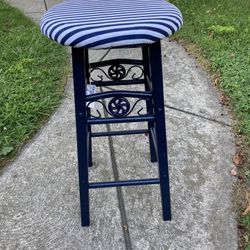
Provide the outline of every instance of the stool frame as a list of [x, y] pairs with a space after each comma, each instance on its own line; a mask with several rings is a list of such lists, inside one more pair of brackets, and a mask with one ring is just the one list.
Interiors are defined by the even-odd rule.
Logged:
[[[89, 189], [96, 188], [158, 184], [160, 185], [163, 220], [171, 220], [171, 213], [168, 164], [166, 134], [162, 71], [161, 50], [160, 41], [149, 45], [141, 45], [142, 55], [142, 60], [119, 59], [90, 63], [87, 48], [72, 48], [73, 78], [74, 84], [75, 107], [77, 142], [78, 169], [79, 175], [81, 222], [82, 226], [90, 226], [89, 205]], [[159, 178], [132, 180], [125, 180], [90, 183], [88, 176], [88, 169], [92, 164], [92, 137], [137, 134], [144, 134], [149, 133], [150, 158], [152, 162], [158, 162], [159, 174]], [[96, 124], [121, 123], [128, 123], [130, 122], [147, 122], [147, 129], [103, 132], [93, 133], [90, 126]], [[125, 91], [117, 90], [98, 93], [90, 95], [86, 95], [86, 84], [91, 83], [98, 87], [107, 86], [144, 84], [146, 91]], [[136, 65], [143, 70], [143, 79], [137, 79], [125, 80], [126, 73], [122, 64]], [[105, 67], [110, 66], [109, 74], [105, 74], [112, 80], [108, 81], [93, 81], [90, 76], [90, 72], [97, 68]], [[93, 116], [89, 105], [93, 102], [102, 103], [105, 111], [110, 117], [101, 117], [101, 113], [97, 116]], [[139, 110], [136, 115], [131, 115], [136, 104], [141, 100], [146, 102], [146, 114], [141, 114]], [[138, 99], [132, 107], [126, 98], [134, 98]], [[109, 101], [108, 107], [99, 100], [104, 100], [107, 98], [113, 98]]]

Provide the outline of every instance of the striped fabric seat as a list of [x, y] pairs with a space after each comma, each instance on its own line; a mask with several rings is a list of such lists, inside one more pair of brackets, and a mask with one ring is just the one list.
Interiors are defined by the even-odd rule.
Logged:
[[80, 47], [98, 49], [104, 48], [119, 47], [135, 45], [150, 44], [169, 36], [176, 32], [181, 26], [183, 22], [181, 12], [173, 5], [163, 0], [69, 0], [57, 5], [46, 12], [41, 21], [41, 31], [49, 38], [61, 44], [79, 48]]

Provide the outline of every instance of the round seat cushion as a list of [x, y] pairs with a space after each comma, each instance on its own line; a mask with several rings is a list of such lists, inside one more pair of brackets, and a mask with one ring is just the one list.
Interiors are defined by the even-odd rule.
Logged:
[[70, 0], [61, 3], [48, 10], [41, 19], [41, 32], [51, 39], [61, 44], [79, 48], [80, 47], [97, 49], [129, 46], [134, 45], [150, 44], [169, 36], [176, 32], [181, 26], [183, 22], [181, 13], [174, 5], [169, 3], [164, 0]]

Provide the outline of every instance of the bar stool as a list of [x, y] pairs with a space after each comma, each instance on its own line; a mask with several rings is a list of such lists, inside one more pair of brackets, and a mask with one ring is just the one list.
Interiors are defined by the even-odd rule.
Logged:
[[[44, 35], [60, 44], [72, 47], [72, 54], [74, 89], [77, 141], [79, 180], [80, 190], [81, 220], [82, 226], [89, 226], [90, 222], [89, 211], [89, 189], [94, 188], [156, 184], [160, 185], [163, 216], [163, 220], [171, 220], [171, 213], [168, 166], [164, 106], [161, 52], [160, 40], [173, 34], [180, 28], [183, 22], [181, 13], [174, 5], [162, 0], [69, 0], [56, 5], [45, 13], [41, 21], [41, 30]], [[92, 164], [92, 137], [137, 134], [143, 133], [149, 133], [150, 154], [151, 162], [158, 162], [159, 170], [159, 178], [90, 183], [88, 176], [88, 169]], [[89, 62], [88, 49], [126, 48], [139, 47], [142, 52], [142, 60], [132, 59], [115, 59], [98, 62]], [[147, 122], [147, 129], [103, 132], [95, 133], [91, 132], [91, 126], [95, 124], [122, 123], [129, 123], [131, 122]], [[120, 90], [109, 90], [105, 92], [95, 93], [95, 87], [134, 85], [144, 85], [144, 91]], [[94, 102], [102, 105], [107, 116], [103, 117], [100, 111], [95, 112], [91, 106]], [[140, 77], [133, 75], [131, 79], [127, 79], [129, 71], [136, 67], [141, 70]], [[100, 75], [98, 79], [91, 78], [91, 72], [97, 69], [101, 70], [107, 79]], [[140, 102], [144, 102], [146, 106], [146, 112], [142, 113], [142, 108], [134, 114], [135, 107]]]

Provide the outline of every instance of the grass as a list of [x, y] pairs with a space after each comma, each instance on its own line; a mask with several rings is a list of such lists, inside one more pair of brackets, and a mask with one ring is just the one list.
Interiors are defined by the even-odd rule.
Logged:
[[0, 55], [0, 166], [5, 164], [6, 160], [13, 156], [24, 142], [40, 128], [42, 123], [46, 120], [58, 105], [64, 90], [65, 78], [67, 67], [67, 54], [65, 49], [43, 37], [38, 26], [16, 9], [9, 6], [2, 0], [0, 0], [0, 38], [1, 42]]
[[250, 0], [172, 0], [171, 2], [177, 5], [181, 10], [183, 14], [185, 23], [184, 28], [179, 32], [175, 38], [181, 40], [197, 45], [202, 50], [202, 56], [210, 60], [211, 66], [211, 70], [219, 74], [220, 82], [220, 86], [223, 90], [230, 98], [230, 102], [238, 120], [237, 132], [245, 135], [250, 145], [250, 27]]
[[[230, 105], [234, 113], [237, 122], [236, 131], [238, 135], [242, 135], [245, 140], [243, 148], [245, 152], [245, 166], [240, 170], [244, 177], [243, 180], [249, 181], [249, 177], [247, 174], [249, 171], [250, 153], [249, 149], [250, 143], [250, 27], [250, 0], [172, 0], [171, 2], [180, 8], [183, 14], [185, 23], [183, 29], [173, 37], [191, 49], [191, 52], [197, 56], [209, 61], [209, 70], [217, 76], [216, 83], [230, 99]], [[242, 237], [244, 238], [244, 248], [250, 250], [250, 237], [246, 237], [250, 234], [250, 214], [242, 216], [242, 208], [240, 208], [239, 219], [239, 223], [244, 223], [244, 233]]]
[[[247, 216], [243, 218], [243, 221], [247, 227], [248, 231], [250, 231], [250, 216]], [[250, 245], [249, 246], [250, 248]]]

